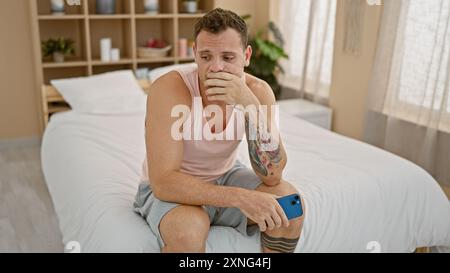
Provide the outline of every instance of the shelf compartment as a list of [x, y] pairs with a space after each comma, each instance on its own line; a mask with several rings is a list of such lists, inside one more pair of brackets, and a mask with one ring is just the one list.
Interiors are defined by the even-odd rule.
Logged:
[[[45, 41], [51, 38], [55, 39], [56, 38], [63, 37], [67, 39], [72, 39], [74, 42], [75, 54], [72, 56], [67, 56], [65, 61], [74, 61], [78, 62], [87, 60], [86, 53], [86, 35], [85, 31], [84, 20], [44, 20], [39, 22], [40, 38], [40, 42]], [[52, 63], [50, 66], [59, 66], [53, 63], [52, 56], [47, 56], [42, 59], [44, 63]], [[66, 66], [66, 64], [62, 65], [62, 66]]]
[[94, 20], [90, 21], [90, 30], [91, 44], [90, 42], [92, 60], [100, 60], [100, 40], [103, 38], [111, 38], [112, 42], [112, 48], [120, 48], [120, 59], [132, 59], [133, 54], [131, 32], [131, 19], [126, 19], [114, 20], [108, 19], [110, 20]]
[[136, 46], [141, 47], [146, 46], [147, 41], [152, 38], [161, 39], [173, 46], [169, 53], [167, 57], [174, 57], [175, 48], [176, 46], [174, 33], [175, 27], [175, 19], [136, 19]]

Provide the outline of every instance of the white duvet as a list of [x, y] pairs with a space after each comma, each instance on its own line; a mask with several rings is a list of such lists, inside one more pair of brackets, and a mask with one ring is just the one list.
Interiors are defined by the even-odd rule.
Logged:
[[[367, 252], [379, 250], [383, 252], [413, 252], [417, 247], [432, 246], [450, 246], [450, 203], [434, 179], [419, 167], [405, 160], [384, 151], [324, 130], [281, 112], [280, 128], [288, 156], [288, 163], [283, 177], [296, 186], [305, 199], [306, 215], [302, 234], [296, 252]], [[82, 252], [159, 252], [156, 239], [143, 219], [133, 212], [132, 205], [140, 178], [142, 162], [145, 155], [144, 132], [144, 114], [103, 116], [78, 114], [72, 111], [53, 116], [45, 133], [42, 146], [42, 161], [45, 177], [57, 214], [64, 244], [74, 240], [80, 243]], [[247, 239], [231, 228], [212, 227], [207, 243], [207, 252], [258, 252], [260, 248], [259, 234]], [[241, 145], [239, 159], [249, 166], [246, 145]]]

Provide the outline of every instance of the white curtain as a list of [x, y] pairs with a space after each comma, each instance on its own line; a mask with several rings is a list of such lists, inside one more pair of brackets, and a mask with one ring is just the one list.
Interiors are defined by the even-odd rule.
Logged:
[[281, 62], [286, 74], [280, 76], [280, 81], [283, 85], [303, 92], [312, 95], [314, 99], [328, 98], [330, 89], [333, 60], [336, 8], [336, 0], [278, 0], [278, 24], [285, 40], [285, 49], [289, 56], [289, 60]]
[[384, 1], [383, 15], [381, 21], [379, 38], [372, 79], [370, 84], [368, 105], [369, 109], [366, 122], [365, 138], [368, 142], [384, 148], [419, 164], [436, 177], [439, 182], [446, 184], [450, 184], [450, 107], [450, 0], [397, 0], [393, 1]]

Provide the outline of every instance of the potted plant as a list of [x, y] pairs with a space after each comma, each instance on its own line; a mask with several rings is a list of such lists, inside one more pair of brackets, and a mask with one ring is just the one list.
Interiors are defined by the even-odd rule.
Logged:
[[196, 13], [198, 9], [198, 0], [184, 0], [183, 3], [184, 8], [185, 12], [190, 13]]
[[74, 45], [74, 41], [70, 39], [66, 39], [61, 37], [60, 38], [54, 39], [51, 38], [46, 41], [42, 41], [42, 48], [43, 56], [46, 57], [52, 55], [53, 57], [54, 62], [64, 62], [64, 57], [67, 55], [73, 55], [75, 52]]
[[[253, 56], [250, 65], [246, 68], [246, 72], [267, 82], [271, 87], [276, 97], [279, 98], [281, 91], [281, 87], [278, 82], [277, 77], [277, 73], [284, 73], [284, 69], [279, 65], [279, 61], [284, 58], [288, 59], [288, 56], [283, 48], [284, 44], [284, 41], [281, 33], [277, 27], [273, 22], [269, 22], [268, 29], [273, 35], [275, 41], [273, 42], [263, 37], [263, 30], [259, 31], [255, 37], [250, 37], [249, 42], [253, 50]], [[242, 18], [247, 19], [251, 17], [247, 15]]]

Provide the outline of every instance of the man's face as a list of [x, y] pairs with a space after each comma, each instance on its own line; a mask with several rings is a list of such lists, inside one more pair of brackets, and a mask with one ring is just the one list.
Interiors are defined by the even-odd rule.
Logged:
[[229, 27], [227, 30], [217, 34], [210, 33], [206, 31], [201, 31], [196, 40], [194, 47], [196, 62], [198, 65], [198, 70], [200, 81], [202, 84], [207, 78], [208, 73], [227, 72], [242, 78], [244, 72], [244, 68], [249, 65], [252, 52], [250, 45], [244, 51], [243, 48], [240, 34], [235, 30]]

